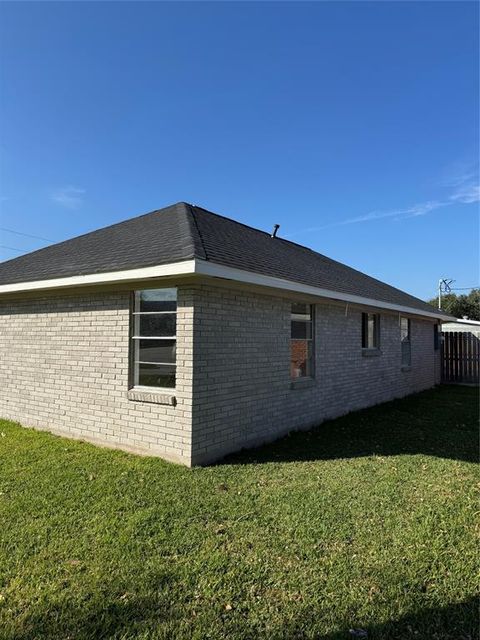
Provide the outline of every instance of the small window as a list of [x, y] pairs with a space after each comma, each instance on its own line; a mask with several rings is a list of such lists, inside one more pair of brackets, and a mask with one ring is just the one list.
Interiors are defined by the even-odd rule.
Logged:
[[378, 349], [380, 346], [380, 318], [379, 314], [366, 313], [362, 313], [362, 348], [367, 349]]
[[411, 324], [410, 319], [401, 316], [400, 323], [401, 345], [401, 365], [407, 367], [411, 366]]
[[436, 324], [433, 326], [434, 334], [434, 350], [438, 350], [439, 348], [439, 328], [438, 324]]
[[169, 388], [174, 388], [176, 376], [176, 327], [177, 293], [175, 288], [135, 291], [132, 324], [132, 378], [134, 386]]
[[308, 304], [294, 303], [291, 308], [291, 352], [290, 365], [291, 377], [295, 379], [307, 377], [313, 377], [313, 306]]

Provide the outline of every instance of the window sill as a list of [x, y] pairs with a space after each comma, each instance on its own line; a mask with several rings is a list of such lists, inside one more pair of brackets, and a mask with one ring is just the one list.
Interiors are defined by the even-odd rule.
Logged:
[[173, 390], [153, 389], [151, 390], [143, 388], [133, 388], [127, 391], [127, 399], [131, 401], [142, 402], [175, 406], [177, 404], [175, 395]]
[[290, 388], [293, 389], [302, 389], [314, 387], [316, 383], [315, 379], [310, 377], [302, 377], [304, 378], [299, 378], [291, 380]]
[[378, 348], [362, 348], [362, 356], [365, 357], [370, 357], [381, 356], [382, 354], [381, 350]]

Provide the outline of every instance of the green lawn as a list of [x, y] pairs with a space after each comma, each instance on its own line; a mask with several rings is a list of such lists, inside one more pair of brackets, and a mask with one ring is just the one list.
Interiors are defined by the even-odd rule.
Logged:
[[477, 454], [478, 397], [475, 388], [444, 387], [332, 421], [307, 434], [295, 434], [275, 444], [238, 455], [217, 466], [190, 470], [152, 458], [144, 458], [63, 439], [0, 420], [0, 640], [113, 638], [120, 639], [336, 639], [357, 637], [348, 630], [367, 630], [368, 638], [477, 640], [478, 632], [475, 592], [479, 557], [475, 540], [478, 483]]

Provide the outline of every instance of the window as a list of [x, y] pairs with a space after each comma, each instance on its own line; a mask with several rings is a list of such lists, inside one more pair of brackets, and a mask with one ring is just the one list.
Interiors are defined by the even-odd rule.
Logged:
[[307, 377], [313, 377], [313, 306], [308, 304], [294, 303], [291, 308], [291, 353], [290, 366], [291, 378], [295, 379]]
[[362, 313], [362, 349], [378, 349], [380, 345], [380, 318], [379, 314], [366, 313]]
[[434, 350], [438, 350], [439, 348], [439, 328], [438, 324], [436, 324], [433, 326], [434, 334]]
[[410, 319], [401, 316], [400, 322], [401, 344], [401, 362], [402, 366], [409, 367], [411, 364], [411, 326]]
[[169, 388], [175, 388], [176, 360], [176, 325], [177, 291], [173, 288], [136, 291], [134, 295], [132, 326], [132, 380], [134, 386], [139, 386]]

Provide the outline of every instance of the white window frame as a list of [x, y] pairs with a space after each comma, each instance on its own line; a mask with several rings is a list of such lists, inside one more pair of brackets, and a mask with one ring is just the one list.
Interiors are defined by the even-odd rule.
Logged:
[[[369, 350], [372, 351], [380, 351], [380, 328], [381, 318], [380, 314], [376, 313], [366, 312], [362, 312], [361, 320], [362, 322], [361, 330], [362, 332], [361, 340], [362, 348], [365, 351]], [[369, 317], [373, 317], [374, 321], [374, 333], [373, 331], [374, 344], [369, 346], [368, 341], [368, 327]]]
[[[140, 311], [140, 293], [150, 289], [140, 289], [133, 292], [130, 319], [131, 332], [130, 339], [130, 387], [134, 389], [155, 392], [171, 393], [175, 391], [177, 379], [177, 366], [176, 357], [177, 335], [176, 328], [173, 336], [142, 336], [140, 333], [140, 318], [143, 316], [153, 315], [157, 316], [162, 315], [175, 315], [177, 320], [178, 301], [176, 298], [176, 306], [175, 311]], [[175, 362], [171, 363], [141, 361], [139, 358], [140, 340], [175, 341]], [[142, 385], [139, 384], [139, 364], [149, 364], [169, 366], [173, 366], [175, 371], [175, 383], [173, 387], [166, 387]], [[154, 289], [174, 289], [178, 295], [177, 287], [158, 287]]]
[[[315, 379], [315, 305], [308, 303], [300, 303], [306, 305], [310, 312], [310, 319], [305, 324], [309, 323], [311, 327], [311, 338], [294, 338], [290, 337], [290, 368], [291, 366], [291, 345], [293, 341], [302, 341], [311, 344], [311, 371], [309, 375], [294, 377], [291, 375], [291, 381], [308, 380]], [[290, 314], [290, 333], [291, 331], [291, 325], [293, 321]], [[292, 306], [297, 303], [292, 303]]]
[[434, 352], [438, 351], [440, 349], [441, 341], [441, 328], [438, 323], [433, 324], [434, 332]]
[[[401, 364], [402, 368], [409, 369], [411, 366], [411, 319], [402, 315], [400, 318], [400, 331], [401, 353]], [[407, 338], [405, 339], [402, 338], [402, 324], [403, 320], [407, 322]], [[403, 362], [407, 353], [408, 355], [408, 362]]]

